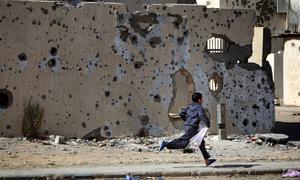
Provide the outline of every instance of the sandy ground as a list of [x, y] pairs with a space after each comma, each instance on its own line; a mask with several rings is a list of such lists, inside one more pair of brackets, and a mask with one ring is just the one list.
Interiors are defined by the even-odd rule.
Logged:
[[[185, 153], [181, 150], [164, 150], [160, 153], [157, 151], [160, 138], [128, 138], [122, 138], [95, 142], [79, 140], [70, 140], [65, 144], [56, 145], [49, 143], [51, 141], [44, 141], [38, 140], [30, 141], [19, 138], [0, 138], [0, 169], [14, 169], [56, 167], [83, 166], [93, 166], [98, 165], [102, 166], [109, 165], [144, 164], [177, 163], [203, 163], [202, 157], [200, 152], [189, 153]], [[300, 160], [300, 149], [291, 146], [281, 145], [270, 146], [265, 143], [261, 145], [249, 142], [245, 144], [245, 137], [241, 137], [233, 140], [219, 141], [216, 136], [207, 136], [207, 148], [210, 149], [210, 154], [221, 162], [248, 162], [261, 161]], [[180, 135], [180, 133], [171, 137], [164, 137], [164, 139], [171, 139]]]
[[[254, 176], [250, 175], [244, 176], [246, 175], [236, 175], [234, 176], [221, 176], [223, 177], [217, 176], [205, 176], [179, 177], [163, 177], [159, 179], [160, 178], [154, 177], [149, 177], [139, 179], [141, 180], [196, 180], [200, 179], [211, 180], [221, 180], [219, 179], [226, 180], [281, 180], [283, 179], [281, 175], [260, 175]], [[284, 178], [284, 180], [295, 180], [295, 178]], [[101, 178], [103, 179], [96, 179], [99, 180], [112, 180], [111, 178], [109, 179], [105, 179]], [[124, 180], [124, 178], [120, 179], [112, 179], [115, 180]]]
[[[158, 148], [159, 141], [163, 139], [168, 140], [181, 136], [176, 133], [174, 136], [158, 138], [131, 138], [127, 137], [102, 141], [98, 142], [92, 141], [86, 141], [79, 139], [68, 140], [65, 144], [56, 145], [50, 140], [27, 140], [23, 138], [0, 138], [0, 169], [23, 169], [53, 167], [86, 166], [125, 165], [130, 164], [140, 164], [183, 163], [199, 163], [203, 164], [203, 160], [200, 152], [190, 153], [185, 153], [181, 150], [165, 150], [159, 153]], [[279, 145], [271, 146], [265, 143], [261, 145], [251, 142], [246, 142], [247, 136], [238, 136], [232, 140], [221, 141], [217, 140], [217, 136], [206, 136], [207, 148], [212, 156], [222, 162], [246, 162], [263, 161], [300, 160], [300, 149], [287, 145]], [[300, 107], [276, 107], [276, 121], [281, 121], [285, 123], [296, 123], [294, 124], [282, 124], [277, 128], [280, 130], [286, 130], [287, 133], [293, 131], [298, 134], [299, 130], [298, 126], [300, 122]]]

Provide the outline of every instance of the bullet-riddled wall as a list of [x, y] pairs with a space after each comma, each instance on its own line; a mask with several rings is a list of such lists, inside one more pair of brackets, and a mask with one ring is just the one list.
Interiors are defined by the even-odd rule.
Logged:
[[[151, 5], [146, 13], [128, 14], [123, 4], [109, 3], [83, 3], [80, 8], [65, 7], [49, 2], [0, 1], [0, 8], [0, 113], [0, 135], [20, 135], [25, 106], [32, 97], [32, 103], [38, 103], [44, 111], [40, 133], [45, 134], [61, 134], [69, 137], [85, 135], [98, 128], [102, 136], [139, 135], [160, 135], [172, 133], [175, 129], [168, 116], [169, 111], [174, 105], [179, 106], [174, 100], [183, 98], [175, 97], [174, 87], [179, 88], [178, 84], [187, 84], [186, 91], [190, 93], [191, 87], [204, 94], [205, 104], [214, 115], [217, 103], [226, 103], [227, 125], [229, 132], [249, 133], [269, 131], [273, 124], [274, 116], [273, 96], [266, 73], [259, 69], [254, 70], [246, 62], [251, 55], [255, 11], [249, 10], [221, 10], [192, 5]], [[226, 44], [222, 52], [206, 48], [207, 40], [212, 37], [221, 38]], [[176, 79], [186, 79], [186, 83], [176, 83]], [[213, 129], [217, 127], [212, 114]], [[241, 63], [237, 64], [237, 57]]]
[[299, 79], [300, 72], [298, 68], [299, 67], [300, 53], [300, 40], [290, 40], [285, 43], [285, 50], [283, 56], [284, 61], [283, 66], [283, 87], [284, 87], [283, 91], [283, 95], [284, 97], [283, 102], [285, 105], [300, 106], [300, 77]]

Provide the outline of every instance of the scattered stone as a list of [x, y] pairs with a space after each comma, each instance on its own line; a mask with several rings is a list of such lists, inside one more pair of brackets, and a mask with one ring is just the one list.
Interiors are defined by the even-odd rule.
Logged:
[[277, 134], [271, 133], [269, 134], [257, 134], [256, 137], [258, 139], [260, 139], [267, 142], [277, 143], [282, 144], [286, 144], [287, 142], [288, 136], [284, 134]]
[[300, 149], [300, 141], [289, 141], [288, 144], [294, 147], [298, 147], [296, 148]]
[[102, 147], [106, 146], [106, 143], [101, 143], [97, 146]]
[[246, 144], [248, 144], [252, 142], [252, 141], [248, 139], [243, 142]]
[[49, 136], [49, 140], [55, 141], [55, 135], [49, 135], [48, 138]]
[[261, 139], [257, 139], [255, 142], [254, 140], [255, 144], [262, 145], [263, 141]]
[[42, 145], [51, 145], [51, 143], [47, 141], [42, 141]]
[[49, 160], [48, 165], [56, 165], [56, 163], [52, 161], [50, 161]]
[[56, 137], [55, 135], [55, 139], [54, 143], [57, 144], [63, 144], [64, 142], [64, 137], [62, 136], [57, 135]]

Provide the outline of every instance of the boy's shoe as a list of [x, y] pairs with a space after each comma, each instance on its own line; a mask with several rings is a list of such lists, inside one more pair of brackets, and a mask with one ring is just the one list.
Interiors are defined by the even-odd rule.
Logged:
[[206, 167], [210, 166], [212, 164], [217, 160], [215, 159], [209, 159], [208, 162], [208, 164], [206, 164]]
[[163, 142], [160, 142], [159, 148], [159, 152], [163, 150], [166, 146], [166, 142], [165, 141], [161, 141]]

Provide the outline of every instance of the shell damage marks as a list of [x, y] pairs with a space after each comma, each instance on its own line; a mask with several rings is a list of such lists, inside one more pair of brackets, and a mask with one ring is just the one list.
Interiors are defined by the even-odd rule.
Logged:
[[[146, 47], [157, 48], [163, 48], [168, 40], [175, 44], [176, 49], [170, 51], [176, 56], [173, 61], [176, 61], [178, 56], [184, 56], [181, 61], [186, 61], [179, 63], [177, 61], [176, 65], [181, 65], [186, 63], [190, 57], [189, 54], [188, 32], [185, 27], [186, 25], [186, 17], [182, 17], [181, 15], [177, 14], [174, 15], [169, 13], [165, 15], [158, 15], [154, 13], [138, 13], [134, 14], [119, 14], [117, 17], [117, 23], [116, 30], [118, 34], [115, 39], [115, 43], [112, 49], [119, 54], [127, 63], [134, 62], [135, 69], [139, 69], [147, 63], [145, 57], [146, 53], [147, 55], [150, 50]], [[172, 23], [176, 33], [166, 38], [162, 36], [161, 27]], [[135, 61], [136, 57], [145, 60], [143, 61]], [[135, 55], [138, 54], [138, 57]]]
[[259, 25], [263, 25], [265, 22], [266, 21], [270, 21], [271, 19], [274, 15], [275, 12], [276, 14], [276, 6], [275, 2], [268, 1], [262, 0], [256, 3], [256, 9], [259, 15], [257, 17], [257, 22], [255, 22]]
[[49, 56], [47, 58], [43, 58], [42, 63], [41, 61], [38, 65], [38, 68], [45, 69], [49, 69], [53, 72], [59, 72], [57, 71], [61, 70], [62, 60], [58, 55], [58, 49], [55, 47], [51, 47], [49, 51]]
[[[11, 7], [6, 7], [7, 2], [0, 1], [0, 52], [0, 68], [2, 89], [9, 89], [13, 95], [13, 104], [6, 109], [1, 109], [1, 119], [8, 119], [11, 129], [0, 126], [0, 131], [7, 135], [18, 135], [18, 131], [13, 127], [20, 127], [19, 122], [9, 111], [17, 112], [16, 117], [21, 117], [23, 99], [27, 99], [32, 96], [45, 110], [41, 131], [47, 134], [58, 133], [67, 137], [83, 136], [100, 138], [129, 135], [146, 136], [150, 135], [157, 136], [170, 133], [176, 130], [168, 118], [168, 112], [178, 112], [179, 108], [187, 104], [193, 91], [200, 91], [207, 100], [205, 106], [210, 105], [211, 114], [218, 102], [227, 104], [229, 124], [235, 124], [235, 128], [245, 133], [269, 130], [273, 119], [273, 101], [266, 75], [261, 69], [249, 70], [236, 64], [237, 60], [244, 63], [251, 52], [247, 50], [252, 41], [255, 12], [247, 10], [215, 10], [199, 6], [175, 5], [148, 5], [147, 12], [129, 14], [123, 4], [107, 3], [81, 3], [80, 8], [70, 7], [68, 11], [53, 2], [38, 2], [29, 1], [24, 4], [17, 1], [10, 1]], [[226, 51], [221, 54], [207, 54], [206, 49], [207, 40], [215, 35], [229, 42]], [[210, 91], [208, 83], [214, 72], [223, 78], [223, 84], [214, 97]], [[22, 63], [28, 63], [22, 70], [22, 77], [17, 71]], [[27, 31], [27, 36], [21, 35]]]
[[90, 75], [93, 73], [96, 68], [100, 66], [100, 60], [99, 53], [94, 57], [87, 58], [85, 65], [85, 72]]
[[20, 53], [17, 58], [19, 58], [17, 60], [17, 64], [21, 65], [20, 66], [20, 69], [23, 70], [27, 67], [28, 62], [27, 59], [27, 55], [24, 53]]

